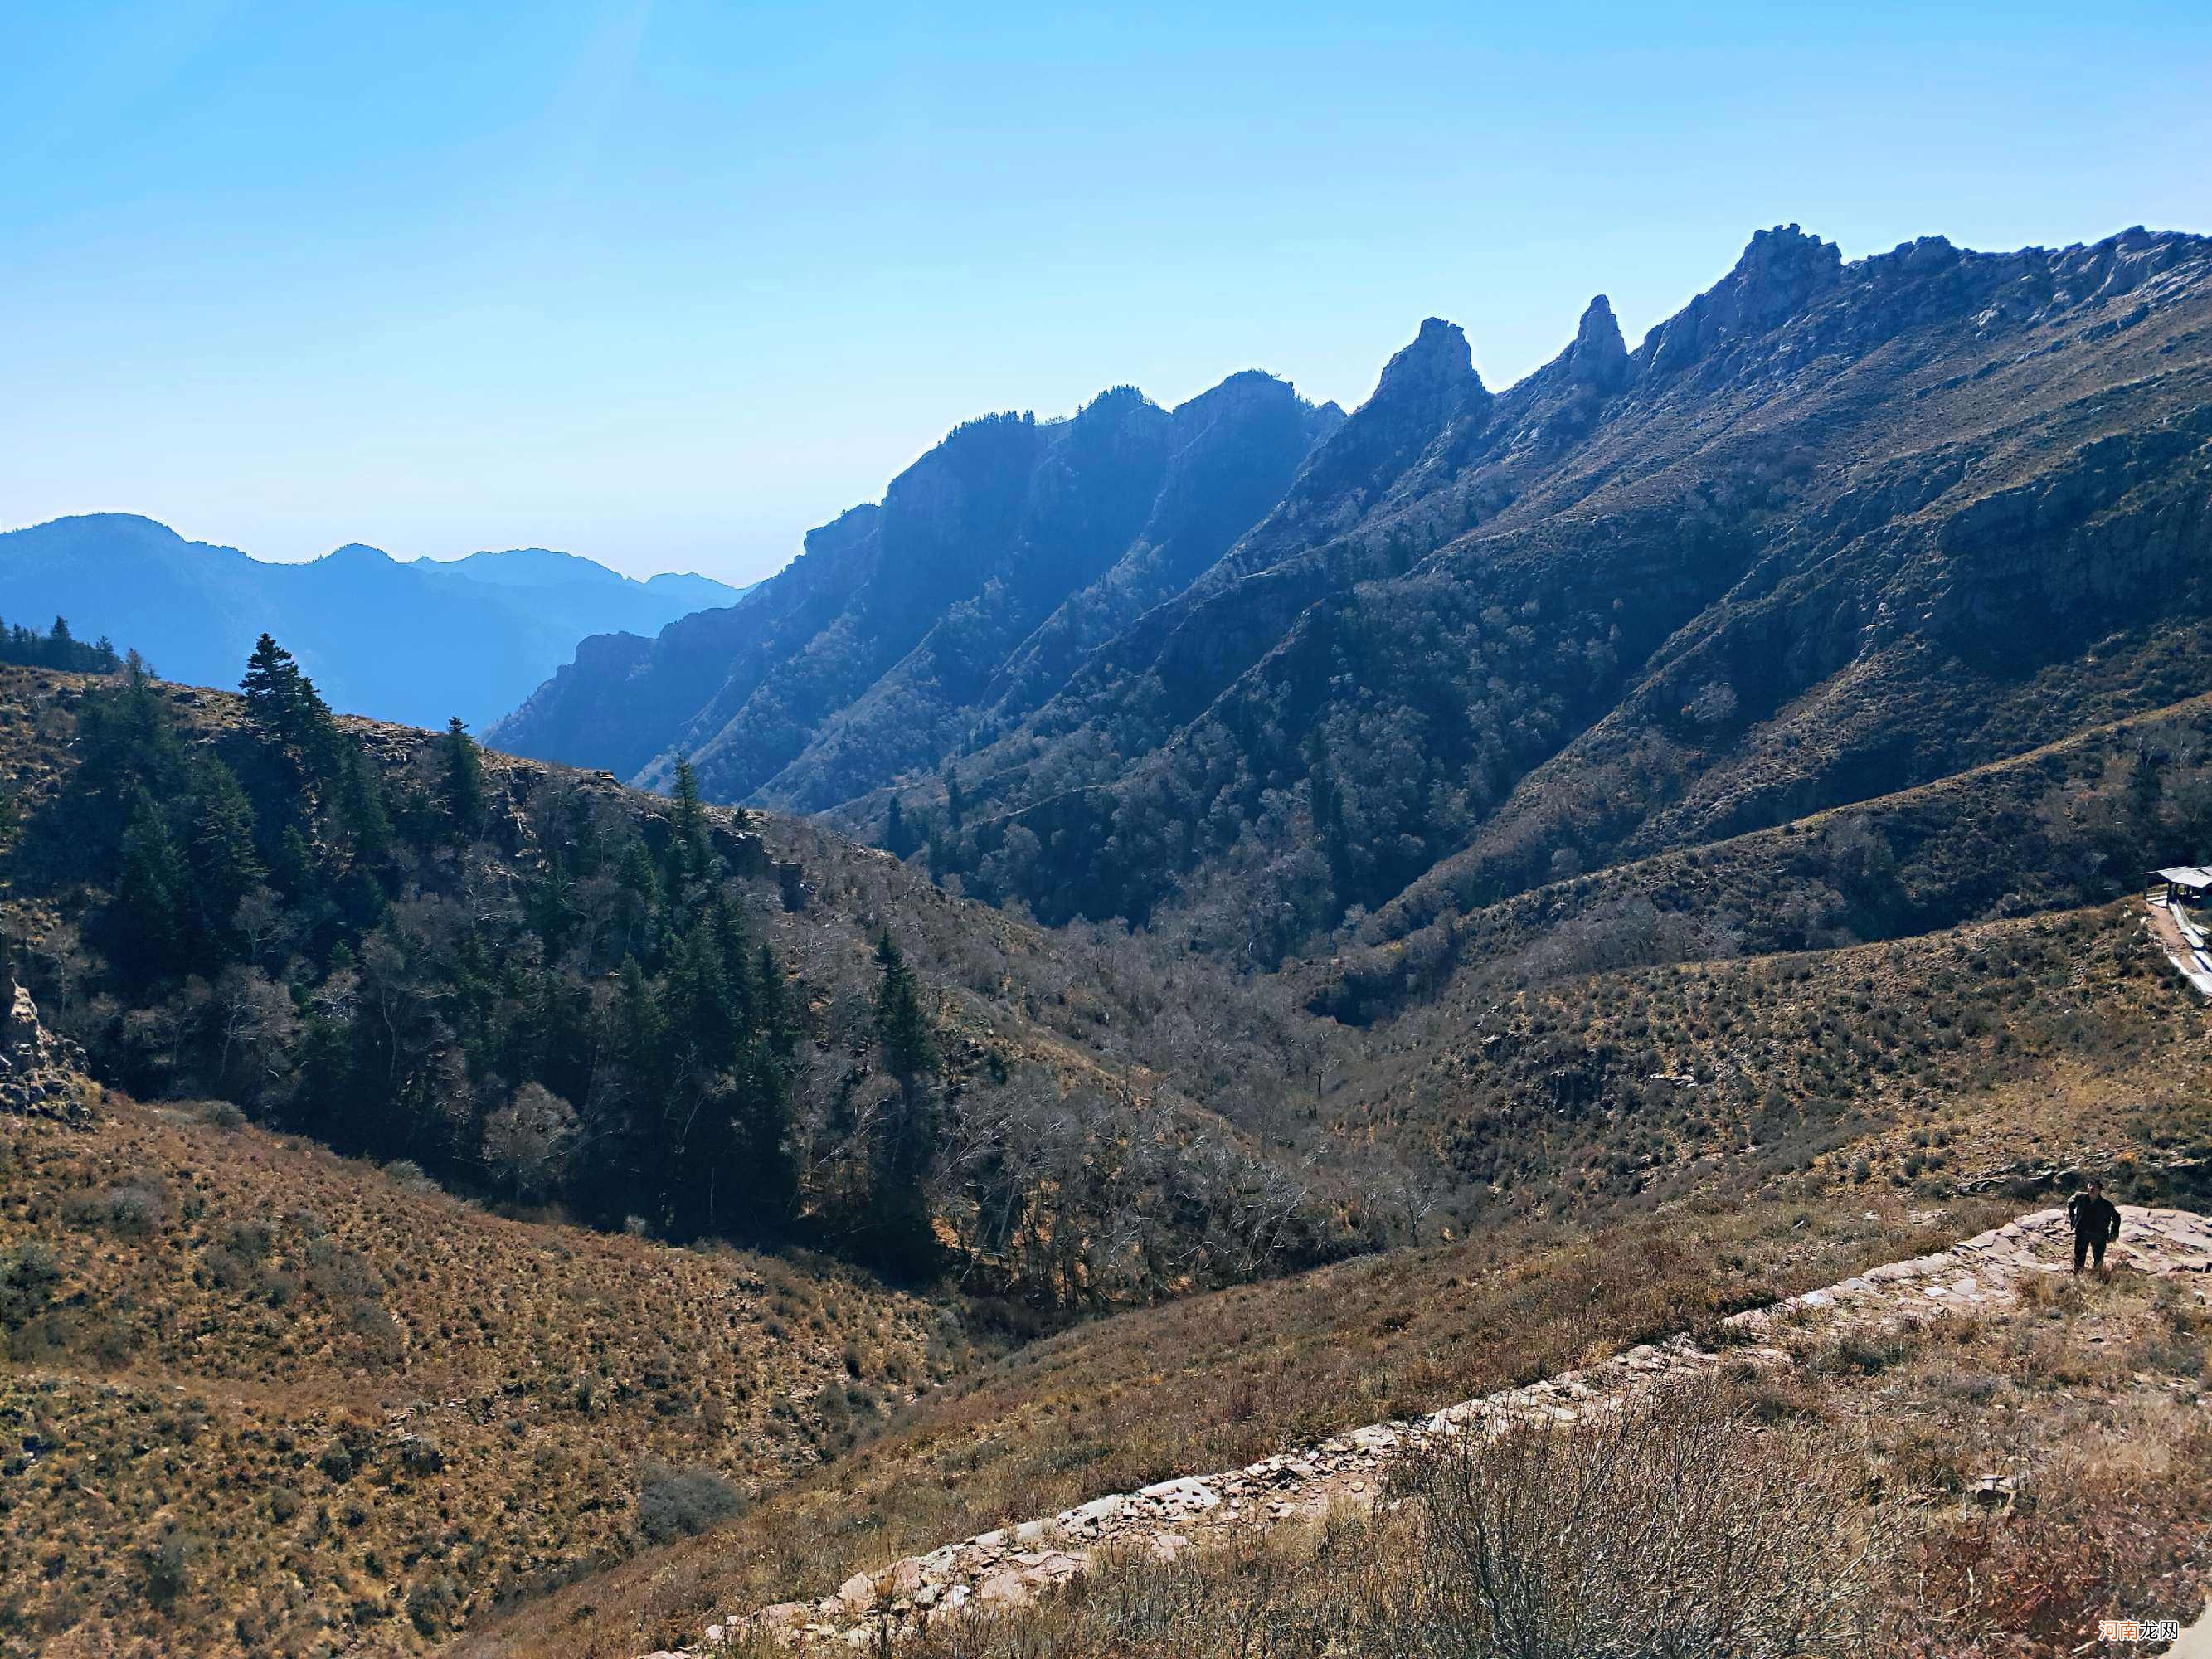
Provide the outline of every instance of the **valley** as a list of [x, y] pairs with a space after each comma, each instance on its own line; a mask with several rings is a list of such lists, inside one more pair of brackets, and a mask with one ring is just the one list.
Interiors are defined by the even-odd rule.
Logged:
[[[951, 1655], [1489, 1651], [1499, 1613], [1466, 1600], [1468, 1528], [1570, 1479], [1638, 1550], [1661, 1548], [1607, 1469], [1700, 1467], [1696, 1510], [1776, 1517], [1747, 1590], [1768, 1618], [1793, 1583], [1830, 1622], [1771, 1650], [1994, 1655], [2070, 1650], [2105, 1613], [2200, 1606], [2212, 1379], [2193, 1264], [2212, 1164], [2212, 1012], [2166, 957], [2142, 872], [2211, 857], [2212, 242], [2166, 232], [1993, 255], [1929, 237], [1865, 260], [1784, 226], [1632, 349], [1602, 298], [1548, 366], [1492, 391], [1457, 326], [1431, 318], [1350, 413], [1251, 372], [1169, 409], [1116, 386], [1065, 421], [1001, 415], [962, 426], [741, 602], [594, 639], [486, 735], [350, 716], [275, 634], [198, 687], [63, 636], [15, 637], [0, 672], [0, 929], [41, 1021], [41, 1085], [0, 1117], [1, 1652], [590, 1656], [783, 1651], [778, 1632]], [[2096, 1177], [2129, 1218], [2111, 1284], [2054, 1279], [2054, 1206]], [[1449, 1437], [1419, 1425], [1508, 1418], [1535, 1403], [1574, 1414], [1572, 1433]], [[1683, 1534], [1679, 1594], [1700, 1598], [1713, 1534]], [[1671, 1386], [1599, 1412], [1626, 1366]], [[921, 1588], [990, 1619], [915, 1619]], [[1675, 1616], [1611, 1579], [1624, 1619]], [[1514, 1572], [1570, 1571], [1522, 1539]]]

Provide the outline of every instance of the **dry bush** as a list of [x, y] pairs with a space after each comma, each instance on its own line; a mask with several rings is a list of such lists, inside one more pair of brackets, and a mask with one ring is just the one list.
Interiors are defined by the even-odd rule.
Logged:
[[1730, 1395], [1710, 1388], [1682, 1393], [1568, 1432], [1532, 1426], [1430, 1450], [1407, 1462], [1392, 1483], [1400, 1504], [1370, 1515], [1334, 1514], [1316, 1525], [1162, 1564], [1135, 1553], [1109, 1560], [1061, 1595], [1014, 1616], [946, 1621], [912, 1647], [908, 1659], [1293, 1659], [1323, 1654], [1350, 1659], [1736, 1659], [1856, 1651], [1884, 1562], [1862, 1534], [1836, 1523], [1849, 1505], [1857, 1464], [1836, 1440], [1818, 1431], [1760, 1431]]
[[1513, 1659], [1646, 1659], [1724, 1654], [1745, 1659], [1840, 1649], [1860, 1627], [1877, 1564], [1874, 1540], [1837, 1519], [1847, 1511], [1858, 1473], [1856, 1460], [1815, 1431], [1762, 1431], [1741, 1405], [1700, 1389], [1604, 1416], [1571, 1432], [1526, 1424], [1418, 1455], [1400, 1469], [1393, 1486], [1418, 1502], [1421, 1519], [1411, 1567], [1422, 1610], [1407, 1651], [1509, 1656]]
[[[2175, 1577], [2202, 1558], [2202, 1495], [2212, 1481], [2212, 1437], [2191, 1407], [2170, 1407], [2120, 1416], [2110, 1429], [2063, 1449], [2031, 1485], [2029, 1498], [2018, 1510], [1930, 1528], [1917, 1539], [1899, 1564], [1893, 1603], [1901, 1615], [1883, 1646], [1894, 1652], [1959, 1656], [2070, 1650], [2106, 1616], [2186, 1612], [2196, 1598], [2173, 1601]], [[1924, 1613], [1941, 1608], [1940, 1626], [1931, 1628]]]

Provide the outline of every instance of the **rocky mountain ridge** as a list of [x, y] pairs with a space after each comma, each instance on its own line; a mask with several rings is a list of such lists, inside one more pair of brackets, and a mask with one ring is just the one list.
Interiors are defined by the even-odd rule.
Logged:
[[1015, 722], [1057, 690], [1088, 651], [1208, 567], [1277, 499], [1313, 446], [1342, 418], [1333, 404], [1315, 408], [1273, 376], [1246, 372], [1170, 410], [1129, 387], [1111, 388], [1064, 422], [1007, 414], [966, 423], [893, 481], [881, 502], [857, 507], [808, 535], [805, 552], [739, 612], [684, 619], [649, 645], [598, 638], [491, 735], [515, 752], [606, 768], [647, 784], [665, 784], [676, 757], [690, 758], [710, 795], [818, 811], [969, 745], [975, 733]]
[[[1348, 417], [1319, 411], [1310, 448], [1273, 483], [1252, 470], [1241, 532], [1183, 538], [1177, 556], [1122, 559], [1041, 623], [1005, 588], [890, 638], [836, 593], [982, 574], [955, 476], [1018, 437], [960, 433], [885, 497], [816, 533], [809, 556], [742, 614], [679, 624], [651, 648], [596, 641], [501, 732], [526, 750], [559, 731], [565, 757], [664, 784], [674, 756], [690, 755], [712, 793], [820, 812], [991, 901], [1021, 900], [1047, 921], [1177, 913], [1194, 943], [1274, 963], [1349, 925], [1350, 944], [1385, 948], [1440, 918], [1581, 869], [1778, 824], [1821, 808], [1909, 787], [2203, 691], [2212, 404], [2212, 241], [2136, 228], [2090, 246], [1984, 254], [1929, 236], [1857, 261], [1794, 225], [1758, 232], [1727, 276], [1630, 349], [1601, 295], [1556, 359], [1503, 392], [1485, 386], [1457, 326], [1431, 318]], [[1062, 435], [1151, 429], [1158, 419], [1108, 397]], [[1024, 568], [1071, 558], [1070, 523], [1036, 518]], [[896, 580], [879, 574], [886, 513], [910, 521]], [[1261, 377], [1238, 377], [1206, 399], [1290, 394]]]

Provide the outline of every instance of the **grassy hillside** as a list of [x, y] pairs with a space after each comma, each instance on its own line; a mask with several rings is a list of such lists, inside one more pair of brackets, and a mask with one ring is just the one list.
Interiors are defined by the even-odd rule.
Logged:
[[1489, 903], [1473, 902], [1480, 882], [1459, 859], [1449, 861], [1354, 930], [1335, 957], [1295, 969], [1320, 1004], [1352, 1018], [1369, 1018], [1433, 995], [1457, 972], [1474, 981], [1540, 979], [1612, 966], [1826, 947], [1936, 931], [1975, 920], [2072, 908], [2137, 890], [2141, 871], [2189, 857], [2212, 836], [2212, 696], [2199, 696], [2083, 730], [2017, 756], [1966, 769], [1936, 782], [1865, 799], [1756, 831], [1613, 864]]
[[[1385, 1255], [1111, 1318], [1030, 1346], [908, 1412], [887, 1435], [708, 1537], [650, 1553], [472, 1637], [469, 1655], [628, 1654], [685, 1639], [736, 1607], [832, 1590], [850, 1571], [997, 1524], [1181, 1474], [1231, 1466], [1349, 1427], [1522, 1381], [1966, 1235], [2100, 1172], [2128, 1200], [2197, 1202], [2212, 1142], [2203, 1006], [2142, 942], [2137, 910], [2119, 905], [1822, 952], [1571, 975], [1477, 1005], [1450, 1002], [1386, 1028], [1392, 1043], [1328, 1094], [1322, 1126], [1332, 1140], [1425, 1146], [1474, 1183], [1470, 1214], [1417, 1217], [1429, 1235], [1473, 1224], [1463, 1241]], [[1297, 1553], [1212, 1567], [1032, 1624], [1033, 1639], [1168, 1652], [1259, 1596], [1298, 1631], [1315, 1562]], [[2129, 1572], [2173, 1561], [2189, 1509], [2159, 1498], [2154, 1534], [2129, 1534]], [[2055, 1425], [2083, 1374], [2039, 1352], [2020, 1385]], [[1790, 1408], [1864, 1425], [1869, 1408], [1844, 1366], [1822, 1397]], [[1963, 1422], [1974, 1406], [1938, 1378], [1966, 1358], [1916, 1358], [1944, 1412]], [[1165, 1647], [1142, 1650], [1153, 1595], [1184, 1609]], [[1984, 1634], [2017, 1611], [1995, 1590], [1978, 1604]], [[2161, 1446], [2187, 1425], [2158, 1417]], [[1314, 1650], [1282, 1634], [1281, 1653]]]
[[[2203, 1500], [2212, 1489], [2212, 1438], [2203, 1429], [2204, 1370], [2212, 1319], [2181, 1287], [2120, 1274], [2111, 1285], [2036, 1283], [2021, 1305], [1965, 1319], [1907, 1322], [1885, 1335], [1790, 1334], [1790, 1369], [1779, 1377], [1737, 1360], [1719, 1380], [1616, 1419], [1564, 1433], [1534, 1428], [1407, 1460], [1391, 1479], [1388, 1508], [1355, 1508], [1254, 1534], [1221, 1553], [1184, 1552], [1170, 1565], [1132, 1550], [1035, 1608], [962, 1628], [947, 1623], [902, 1650], [918, 1659], [1294, 1659], [1313, 1654], [1416, 1656], [1649, 1651], [1638, 1640], [1754, 1659], [1941, 1654], [1960, 1659], [2081, 1652], [2106, 1619], [2153, 1617], [2189, 1624], [2205, 1597]], [[731, 1659], [775, 1651], [739, 1642]]]
[[1991, 1223], [2002, 1206], [1982, 1199], [1912, 1212], [1895, 1195], [1846, 1210], [1807, 1193], [1769, 1201], [1688, 1206], [1596, 1237], [1573, 1237], [1539, 1227], [1446, 1247], [1403, 1251], [1107, 1319], [1030, 1346], [913, 1408], [883, 1437], [709, 1535], [652, 1553], [474, 1633], [456, 1649], [471, 1659], [621, 1659], [696, 1636], [725, 1613], [787, 1596], [827, 1594], [852, 1571], [989, 1527], [1175, 1474], [1224, 1468], [1395, 1413], [1416, 1412], [1540, 1375], [1937, 1244]]
[[2027, 1194], [2014, 1176], [2085, 1166], [2118, 1170], [2124, 1196], [2160, 1202], [2194, 1173], [2158, 1174], [2163, 1166], [2212, 1154], [2212, 1062], [2205, 1007], [2146, 938], [2137, 901], [2087, 910], [1976, 925], [1912, 939], [1776, 957], [1644, 967], [1569, 977], [1517, 990], [1468, 978], [1432, 1005], [1392, 1024], [1392, 1050], [1330, 1099], [1331, 1133], [1423, 1147], [1471, 1184], [1476, 1216], [1619, 1212], [1695, 1190], [1738, 1190], [1772, 1176], [1814, 1168], [1847, 1193], [1899, 1189], [1942, 1195], [1972, 1180]]
[[847, 1446], [960, 1364], [964, 1340], [939, 1310], [829, 1264], [663, 1245], [567, 1226], [501, 1218], [447, 1195], [407, 1168], [383, 1169], [250, 1127], [222, 1106], [142, 1108], [112, 1096], [91, 1128], [0, 1116], [0, 1414], [9, 1501], [0, 1513], [0, 1651], [28, 1655], [311, 1655], [418, 1652], [512, 1596], [619, 1559], [639, 1544], [729, 1511]]

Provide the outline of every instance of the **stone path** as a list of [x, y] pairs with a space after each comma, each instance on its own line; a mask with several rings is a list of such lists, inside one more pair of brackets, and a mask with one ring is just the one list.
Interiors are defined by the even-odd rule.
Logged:
[[[1370, 1504], [1381, 1489], [1389, 1462], [1408, 1445], [1522, 1421], [1568, 1424], [1647, 1394], [1668, 1380], [1711, 1374], [1723, 1357], [1679, 1337], [1627, 1350], [1594, 1366], [1455, 1404], [1422, 1419], [1378, 1423], [1237, 1469], [1175, 1479], [962, 1540], [854, 1577], [834, 1596], [732, 1613], [705, 1631], [703, 1645], [646, 1659], [702, 1659], [741, 1633], [766, 1631], [796, 1650], [860, 1649], [957, 1610], [1011, 1608], [1084, 1571], [1099, 1550], [1146, 1551], [1159, 1559], [1227, 1542], [1237, 1533], [1323, 1513], [1334, 1504]], [[1813, 1325], [1827, 1333], [1895, 1326], [1905, 1319], [2010, 1304], [2028, 1275], [2070, 1271], [2070, 1234], [2062, 1209], [2037, 1211], [1935, 1255], [1878, 1267], [1840, 1283], [1729, 1316], [1728, 1355], [1779, 1365], [1788, 1356], [1771, 1342], [1785, 1329]], [[2123, 1232], [2107, 1262], [2124, 1270], [2193, 1275], [2197, 1295], [2212, 1301], [2212, 1219], [2190, 1212], [2122, 1205]]]

